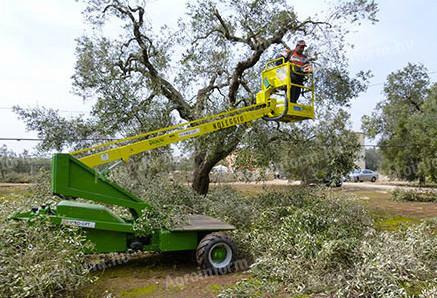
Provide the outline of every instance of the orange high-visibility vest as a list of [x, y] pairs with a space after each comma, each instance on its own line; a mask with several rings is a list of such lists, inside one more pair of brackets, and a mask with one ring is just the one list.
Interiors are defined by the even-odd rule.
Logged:
[[307, 58], [308, 57], [302, 54], [299, 54], [298, 52], [294, 50], [292, 53], [292, 54], [289, 59], [289, 61], [293, 64], [298, 65], [296, 66], [302, 67], [306, 64], [308, 63]]

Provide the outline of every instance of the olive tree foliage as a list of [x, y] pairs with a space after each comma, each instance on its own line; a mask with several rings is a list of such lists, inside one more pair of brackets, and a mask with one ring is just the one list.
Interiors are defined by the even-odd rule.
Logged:
[[[244, 148], [241, 149], [242, 153], [236, 161], [240, 164], [250, 164], [261, 167], [272, 166], [281, 171], [287, 178], [300, 180], [304, 184], [315, 182], [334, 182], [338, 181], [355, 167], [355, 161], [358, 155], [360, 148], [356, 133], [351, 130], [350, 115], [342, 109], [333, 113], [326, 112], [321, 120], [316, 124], [306, 123], [291, 129], [279, 129], [270, 134], [266, 133], [261, 134], [249, 132]], [[255, 134], [265, 136], [264, 138], [254, 138]]]
[[[158, 28], [151, 21], [150, 17], [153, 13], [146, 2], [113, 0], [88, 0], [83, 13], [94, 29], [93, 34], [80, 37], [77, 42], [77, 58], [73, 80], [73, 90], [85, 100], [96, 100], [90, 118], [66, 120], [51, 110], [40, 110], [26, 111], [17, 107], [18, 114], [26, 121], [28, 128], [35, 130], [44, 138], [40, 148], [47, 149], [54, 148], [59, 149], [66, 145], [82, 146], [84, 138], [106, 136], [110, 137], [131, 135], [183, 121], [188, 121], [221, 111], [254, 103], [256, 93], [259, 89], [259, 78], [264, 62], [272, 58], [285, 46], [293, 43], [299, 38], [306, 38], [313, 46], [308, 49], [309, 54], [315, 54], [317, 48], [319, 63], [323, 66], [317, 73], [318, 101], [321, 111], [347, 105], [351, 99], [364, 89], [369, 73], [361, 72], [353, 77], [347, 70], [345, 34], [350, 23], [357, 24], [364, 20], [376, 21], [377, 4], [370, 0], [341, 1], [320, 17], [302, 19], [286, 0], [224, 0], [190, 1], [186, 7], [185, 16], [179, 20], [176, 30], [165, 26]], [[209, 172], [217, 163], [236, 149], [247, 132], [249, 126], [243, 125], [237, 128], [231, 128], [187, 142], [183, 148], [193, 153], [194, 161], [193, 188], [200, 193], [207, 193], [209, 183]], [[104, 28], [108, 23], [119, 24], [122, 32], [118, 37], [106, 36]], [[274, 126], [270, 124], [257, 124], [268, 134]]]
[[382, 165], [383, 170], [391, 176], [412, 181], [418, 179], [422, 184], [427, 178], [432, 181], [437, 181], [437, 130], [436, 126], [437, 96], [437, 84], [432, 86], [426, 69], [423, 65], [410, 63], [405, 67], [388, 75], [384, 88], [385, 98], [377, 104], [375, 111], [371, 115], [362, 117], [362, 125], [367, 135], [373, 137], [380, 136], [379, 144], [383, 156]]
[[338, 113], [329, 115], [321, 121], [319, 125], [309, 129], [308, 133], [302, 134], [301, 142], [290, 142], [288, 147], [286, 143], [283, 143], [282, 147], [286, 148], [281, 156], [280, 163], [284, 168], [285, 172], [293, 178], [301, 179], [304, 184], [312, 181], [327, 182], [333, 183], [340, 180], [355, 167], [355, 160], [357, 159], [360, 147], [356, 133], [351, 130], [350, 115], [342, 110]]

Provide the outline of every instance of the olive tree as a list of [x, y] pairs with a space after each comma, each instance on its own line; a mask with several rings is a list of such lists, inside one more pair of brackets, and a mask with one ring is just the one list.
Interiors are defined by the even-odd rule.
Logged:
[[384, 99], [378, 103], [374, 112], [370, 115], [363, 116], [362, 125], [368, 136], [373, 137], [380, 137], [378, 142], [383, 156], [382, 167], [390, 176], [411, 181], [418, 179], [420, 183], [424, 183], [427, 177], [430, 181], [437, 182], [437, 162], [436, 147], [437, 132], [435, 118], [437, 106], [437, 85], [431, 83], [427, 70], [423, 65], [409, 63], [403, 69], [390, 73], [384, 86]]
[[[148, 18], [152, 13], [147, 2], [112, 0], [87, 0], [84, 12], [86, 19], [95, 30], [77, 40], [77, 58], [73, 80], [74, 92], [87, 100], [96, 100], [88, 119], [64, 119], [51, 110], [31, 110], [16, 109], [29, 128], [36, 130], [43, 139], [41, 149], [60, 149], [65, 146], [82, 146], [85, 139], [107, 137], [126, 136], [183, 121], [189, 121], [207, 115], [253, 103], [259, 87], [259, 78], [264, 62], [274, 57], [277, 51], [301, 38], [307, 39], [312, 45], [308, 50], [309, 54], [318, 54], [319, 62], [322, 66], [317, 73], [318, 102], [321, 111], [347, 105], [351, 99], [364, 88], [368, 73], [362, 72], [353, 77], [348, 71], [345, 37], [350, 23], [357, 24], [364, 20], [376, 21], [377, 4], [370, 0], [355, 0], [339, 2], [319, 17], [301, 18], [287, 0], [223, 0], [191, 1], [187, 3], [185, 14], [179, 21], [176, 29], [165, 26], [158, 28]], [[243, 125], [186, 142], [184, 149], [192, 152], [194, 159], [193, 189], [200, 193], [207, 193], [209, 184], [209, 173], [214, 166], [238, 147], [248, 130], [248, 126]], [[122, 33], [116, 37], [107, 35], [103, 29], [108, 23], [119, 24]], [[275, 125], [261, 124], [268, 127], [264, 130], [267, 134]]]

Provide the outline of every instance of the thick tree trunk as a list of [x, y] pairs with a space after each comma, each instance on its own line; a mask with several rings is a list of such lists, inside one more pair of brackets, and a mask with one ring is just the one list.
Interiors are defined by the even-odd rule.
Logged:
[[227, 157], [237, 146], [240, 140], [240, 137], [244, 130], [238, 132], [229, 140], [225, 144], [221, 143], [211, 151], [211, 149], [207, 152], [201, 148], [197, 147], [195, 151], [194, 164], [193, 178], [192, 187], [197, 193], [202, 194], [207, 194], [209, 189], [210, 178], [209, 176], [210, 172], [215, 165], [223, 159]]
[[212, 166], [207, 166], [202, 162], [197, 162], [198, 158], [200, 159], [202, 157], [198, 156], [196, 156], [195, 160], [195, 164], [194, 168], [193, 177], [192, 187], [197, 193], [202, 194], [207, 194], [209, 189], [209, 185], [210, 181], [209, 174], [212, 168]]

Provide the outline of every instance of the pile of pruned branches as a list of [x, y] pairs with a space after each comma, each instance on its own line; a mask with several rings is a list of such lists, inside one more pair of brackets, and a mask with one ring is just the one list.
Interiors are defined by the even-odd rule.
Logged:
[[172, 223], [178, 223], [184, 220], [184, 215], [180, 211], [205, 214], [219, 218], [236, 226], [237, 230], [232, 235], [240, 250], [239, 257], [251, 262], [251, 277], [222, 292], [221, 297], [259, 297], [283, 295], [312, 294], [323, 294], [346, 297], [365, 296], [397, 297], [412, 296], [431, 297], [437, 293], [435, 285], [437, 281], [435, 262], [437, 258], [435, 231], [437, 227], [436, 221], [431, 221], [396, 232], [377, 232], [373, 227], [373, 222], [363, 207], [355, 203], [353, 198], [325, 189], [304, 188], [298, 187], [280, 191], [267, 190], [255, 196], [245, 196], [229, 188], [215, 188], [207, 196], [200, 196], [187, 187], [175, 184], [156, 183], [145, 189], [145, 193], [156, 209], [167, 215], [164, 221], [170, 228]]
[[83, 251], [91, 246], [77, 229], [66, 226], [61, 228], [55, 227], [45, 217], [36, 217], [30, 222], [26, 222], [11, 220], [10, 216], [18, 211], [27, 211], [30, 207], [48, 203], [52, 199], [49, 194], [49, 186], [47, 174], [45, 174], [40, 182], [36, 187], [32, 187], [32, 193], [17, 192], [0, 195], [0, 297], [46, 297], [61, 296], [66, 293], [70, 292], [90, 283], [93, 279], [89, 274], [89, 267], [85, 264], [86, 257]]

